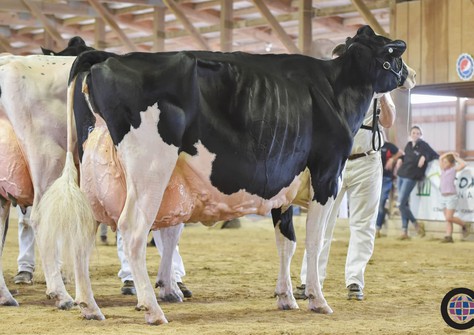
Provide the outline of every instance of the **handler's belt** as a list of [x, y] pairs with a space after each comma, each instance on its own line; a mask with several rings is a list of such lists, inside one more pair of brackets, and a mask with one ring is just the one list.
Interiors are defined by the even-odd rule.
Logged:
[[349, 156], [348, 159], [349, 160], [354, 160], [359, 158], [368, 156], [375, 153], [376, 151], [373, 150], [369, 150], [369, 151], [361, 153], [357, 153]]

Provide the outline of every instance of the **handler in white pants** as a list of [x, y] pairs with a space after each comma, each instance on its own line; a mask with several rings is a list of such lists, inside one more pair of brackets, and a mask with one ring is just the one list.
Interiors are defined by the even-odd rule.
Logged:
[[[340, 205], [345, 193], [347, 192], [349, 207], [349, 217], [350, 237], [345, 269], [345, 281], [348, 292], [348, 299], [364, 300], [363, 289], [365, 285], [364, 276], [366, 266], [373, 253], [375, 237], [375, 226], [379, 203], [383, 172], [380, 152], [372, 149], [372, 131], [362, 127], [356, 134], [352, 150], [343, 172], [343, 181], [341, 190], [338, 194], [329, 217], [327, 229], [325, 235], [323, 248], [319, 258], [318, 269], [321, 282], [321, 287], [326, 276], [326, 271], [332, 237]], [[379, 123], [387, 128], [392, 126], [395, 119], [395, 106], [389, 94], [386, 94], [380, 98], [381, 113]], [[298, 287], [294, 294], [297, 299], [305, 298], [306, 270], [306, 250], [305, 253], [300, 276], [302, 285]], [[364, 119], [363, 125], [371, 126], [373, 118], [373, 108], [372, 103]]]
[[17, 206], [18, 218], [18, 230], [19, 252], [17, 260], [18, 268], [18, 272], [13, 279], [15, 284], [32, 284], [32, 280], [35, 267], [35, 237], [34, 232], [29, 223], [31, 210], [31, 207], [27, 207], [25, 215], [23, 214], [19, 206]]
[[[128, 295], [132, 295], [136, 294], [133, 282], [133, 278], [128, 260], [126, 259], [123, 248], [123, 239], [118, 229], [117, 232], [117, 251], [119, 259], [121, 263], [121, 268], [118, 275], [124, 284], [122, 288], [122, 294]], [[192, 292], [183, 284], [182, 279], [186, 274], [182, 258], [179, 253], [179, 248], [177, 245], [174, 251], [173, 250], [172, 262], [176, 281], [185, 298], [189, 298], [192, 296]], [[163, 254], [163, 245], [160, 230], [152, 231], [156, 247], [160, 256]]]

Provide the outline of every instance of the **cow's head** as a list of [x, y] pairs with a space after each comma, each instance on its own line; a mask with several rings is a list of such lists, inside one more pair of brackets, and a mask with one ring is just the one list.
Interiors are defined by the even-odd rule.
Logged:
[[77, 56], [81, 53], [88, 50], [95, 50], [95, 49], [86, 45], [84, 40], [80, 37], [79, 36], [75, 36], [69, 40], [67, 48], [59, 52], [55, 52], [51, 50], [41, 47], [42, 51], [44, 55], [57, 56]]
[[[372, 59], [369, 67], [361, 70], [366, 73], [369, 73], [374, 85], [374, 91], [377, 93], [383, 93], [391, 91], [396, 88], [401, 87], [409, 89], [415, 86], [415, 71], [407, 66], [403, 61], [401, 55], [406, 51], [406, 43], [401, 40], [392, 40], [380, 35], [376, 35], [370, 26], [364, 26], [359, 28], [355, 36], [346, 40], [346, 50], [354, 53], [355, 59], [362, 60]], [[367, 67], [367, 62], [363, 62], [362, 65]]]

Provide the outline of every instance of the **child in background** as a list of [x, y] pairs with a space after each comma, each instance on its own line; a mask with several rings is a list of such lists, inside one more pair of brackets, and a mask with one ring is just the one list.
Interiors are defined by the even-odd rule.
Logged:
[[456, 173], [464, 169], [466, 165], [465, 161], [461, 159], [457, 153], [453, 152], [448, 152], [442, 155], [441, 155], [439, 159], [441, 171], [440, 181], [441, 203], [441, 208], [443, 208], [444, 215], [447, 222], [446, 227], [446, 235], [442, 241], [444, 243], [452, 243], [453, 241], [452, 235], [453, 231], [453, 223], [459, 224], [462, 228], [462, 234], [465, 239], [469, 233], [469, 225], [459, 218], [454, 216], [454, 214], [458, 200], [457, 192], [455, 186], [455, 181]]

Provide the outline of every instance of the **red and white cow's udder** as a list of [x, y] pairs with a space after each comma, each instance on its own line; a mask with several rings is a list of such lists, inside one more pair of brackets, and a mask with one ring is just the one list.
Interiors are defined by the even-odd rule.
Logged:
[[[193, 157], [185, 153], [181, 153], [166, 188], [153, 228], [159, 228], [171, 226], [184, 222], [200, 222], [208, 225], [221, 220], [227, 220], [249, 214], [267, 215], [271, 209], [290, 204], [296, 196], [301, 182], [299, 176], [287, 187], [281, 190], [277, 195], [270, 199], [264, 199], [256, 195], [250, 194], [243, 190], [230, 195], [223, 194], [218, 189], [211, 185], [210, 179], [212, 164], [215, 156], [199, 143], [196, 146], [199, 153]], [[81, 187], [86, 193], [92, 205], [96, 221], [107, 223], [115, 228], [119, 217], [125, 203], [126, 191], [125, 175], [108, 132], [105, 125], [97, 125], [83, 145], [84, 153], [81, 169]]]
[[0, 193], [3, 197], [8, 199], [9, 195], [16, 199], [18, 203], [23, 206], [32, 206], [34, 193], [33, 186], [30, 176], [28, 165], [25, 159], [12, 126], [8, 120], [0, 118]]

